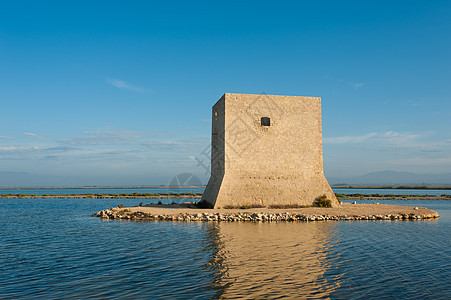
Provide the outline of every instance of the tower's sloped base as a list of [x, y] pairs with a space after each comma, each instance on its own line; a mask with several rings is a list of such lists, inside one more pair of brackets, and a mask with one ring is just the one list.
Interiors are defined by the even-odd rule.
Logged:
[[325, 195], [331, 202], [332, 206], [339, 206], [338, 201], [324, 176], [317, 176], [310, 178], [303, 178], [287, 176], [279, 176], [275, 178], [271, 176], [260, 178], [256, 176], [246, 176], [249, 178], [243, 178], [243, 176], [234, 176], [226, 174], [223, 178], [219, 178], [215, 180], [215, 176], [211, 178], [206, 188], [202, 199], [212, 204], [216, 208], [252, 206], [272, 207], [273, 206], [313, 206], [320, 196]]

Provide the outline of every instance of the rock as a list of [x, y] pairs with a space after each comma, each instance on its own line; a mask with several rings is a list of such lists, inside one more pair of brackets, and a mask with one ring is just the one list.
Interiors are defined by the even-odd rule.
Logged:
[[[122, 210], [114, 210], [106, 209], [91, 215], [105, 219], [121, 219], [137, 221], [145, 220], [180, 221], [186, 222], [191, 221], [214, 221], [218, 222], [222, 221], [237, 222], [276, 222], [281, 221], [292, 222], [301, 221], [305, 222], [314, 221], [325, 221], [330, 220], [334, 221], [345, 220], [422, 220], [436, 218], [440, 216], [436, 213], [420, 214], [412, 212], [408, 214], [399, 212], [393, 214], [377, 215], [334, 215], [330, 216], [326, 214], [312, 215], [308, 215], [300, 213], [284, 212], [273, 213], [253, 212], [219, 213], [218, 212], [190, 213], [184, 212], [177, 215], [163, 215], [139, 212], [132, 212], [128, 209]], [[413, 210], [419, 210], [419, 207], [414, 207]], [[353, 204], [358, 204], [355, 200]]]

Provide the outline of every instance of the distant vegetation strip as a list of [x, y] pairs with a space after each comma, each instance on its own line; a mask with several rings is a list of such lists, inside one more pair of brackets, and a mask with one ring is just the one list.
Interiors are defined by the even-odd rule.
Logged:
[[185, 189], [200, 188], [204, 188], [207, 186], [96, 186], [76, 187], [72, 187], [67, 187], [0, 187], [0, 190], [53, 190], [72, 189], [74, 190], [79, 189], [83, 190], [84, 189]]
[[[88, 186], [84, 187], [0, 187], [0, 190], [56, 190], [71, 189], [75, 190], [94, 189], [135, 189], [180, 189], [205, 188], [205, 186], [104, 186]], [[340, 184], [336, 184], [331, 186], [334, 188], [362, 189], [423, 189], [438, 190], [436, 189], [445, 190], [451, 190], [451, 185], [358, 185]]]
[[424, 189], [431, 190], [451, 190], [451, 185], [379, 185], [381, 186], [375, 185], [343, 185], [339, 184], [341, 185], [332, 185], [332, 188], [337, 188], [358, 189], [415, 189], [426, 190]]
[[383, 200], [414, 200], [421, 199], [425, 200], [429, 199], [434, 200], [451, 200], [451, 194], [433, 195], [414, 195], [408, 194], [410, 195], [388, 194], [377, 194], [379, 193], [371, 194], [363, 194], [359, 193], [351, 194], [343, 194], [335, 193], [336, 197], [341, 200], [374, 200], [378, 199]]
[[[47, 199], [73, 198], [75, 199], [197, 199], [202, 197], [202, 193], [138, 193], [96, 193], [74, 194], [45, 194], [41, 195], [31, 194], [0, 194], [0, 198], [16, 199], [14, 198]], [[408, 200], [423, 199], [446, 200], [451, 200], [451, 194], [443, 194], [439, 196], [435, 195], [411, 195], [381, 194], [363, 194], [359, 193], [351, 194], [342, 194], [336, 193], [337, 198], [344, 200], [373, 200], [377, 199], [384, 200]]]
[[169, 198], [167, 199], [186, 198], [201, 198], [203, 193], [120, 193], [116, 194], [110, 193], [107, 194], [103, 193], [86, 193], [84, 194], [45, 194], [41, 195], [31, 194], [0, 194], [0, 198], [34, 198], [38, 199], [40, 198], [45, 199], [66, 198], [85, 199], [83, 198], [92, 199], [128, 199], [126, 198], [135, 199], [162, 199]]

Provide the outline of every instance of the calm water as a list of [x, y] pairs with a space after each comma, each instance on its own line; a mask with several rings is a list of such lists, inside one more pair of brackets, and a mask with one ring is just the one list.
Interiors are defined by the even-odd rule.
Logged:
[[440, 213], [441, 219], [430, 221], [377, 221], [286, 223], [199, 223], [107, 221], [91, 217], [92, 213], [116, 204], [135, 205], [142, 200], [68, 199], [0, 199], [0, 254], [0, 298], [42, 298], [49, 299], [73, 297], [82, 298], [192, 299], [275, 298], [285, 296], [289, 298], [321, 298], [344, 299], [385, 298], [420, 299], [448, 299], [451, 294], [451, 244], [449, 238], [451, 231], [451, 201], [428, 200], [378, 202], [428, 207]]
[[[204, 188], [182, 188], [114, 188], [110, 189], [100, 188], [93, 188], [79, 189], [75, 188], [53, 189], [0, 189], [0, 194], [25, 194], [29, 195], [33, 194], [37, 195], [50, 194], [60, 195], [63, 194], [85, 194], [89, 193], [94, 194], [113, 194], [132, 193], [136, 192], [141, 193], [203, 193]], [[383, 195], [387, 194], [402, 195], [434, 195], [439, 196], [443, 194], [451, 195], [451, 190], [434, 190], [420, 189], [416, 190], [412, 189], [356, 189], [334, 188], [334, 193], [345, 194], [352, 194], [356, 193], [365, 194], [378, 194]]]
[[141, 193], [203, 193], [204, 188], [132, 188], [112, 188], [108, 189], [102, 188], [88, 188], [84, 189], [70, 188], [62, 188], [60, 189], [0, 189], [0, 194], [20, 194], [33, 195], [31, 194], [39, 195], [48, 194], [57, 195], [80, 194], [115, 194], [132, 193], [136, 192]]
[[339, 194], [376, 194], [385, 195], [389, 194], [396, 195], [432, 195], [439, 196], [444, 194], [451, 195], [451, 190], [442, 190], [438, 189], [434, 190], [422, 189], [354, 189], [338, 188], [334, 188], [333, 191]]

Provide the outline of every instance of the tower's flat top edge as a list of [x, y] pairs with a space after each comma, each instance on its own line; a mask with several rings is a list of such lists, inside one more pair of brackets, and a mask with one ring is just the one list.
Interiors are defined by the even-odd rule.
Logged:
[[237, 93], [224, 93], [224, 96], [246, 96], [263, 97], [267, 96], [272, 97], [286, 97], [303, 98], [307, 98], [318, 99], [321, 97], [309, 96], [290, 95], [279, 95], [260, 93], [262, 94], [255, 94]]

